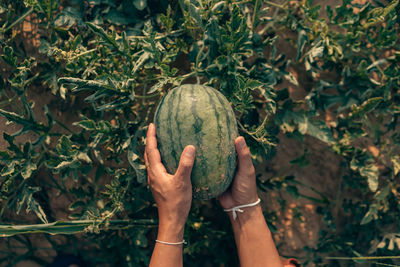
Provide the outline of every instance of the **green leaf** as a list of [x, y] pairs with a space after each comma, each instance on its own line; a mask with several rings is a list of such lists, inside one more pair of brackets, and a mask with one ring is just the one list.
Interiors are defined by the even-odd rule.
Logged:
[[59, 155], [70, 156], [74, 154], [75, 154], [75, 150], [77, 150], [72, 147], [72, 143], [70, 140], [67, 136], [63, 135], [58, 141], [57, 145], [56, 146], [56, 150]]
[[378, 207], [377, 204], [371, 204], [368, 211], [363, 218], [360, 223], [362, 225], [364, 225], [372, 221], [372, 220], [377, 218], [378, 211]]
[[290, 194], [296, 199], [298, 199], [300, 195], [299, 194], [298, 190], [296, 186], [287, 186], [286, 189], [286, 191]]
[[93, 120], [89, 120], [90, 119], [86, 120], [83, 120], [78, 122], [74, 122], [73, 125], [79, 126], [88, 131], [92, 131], [96, 129], [96, 124]]
[[374, 110], [383, 100], [383, 98], [381, 97], [373, 97], [375, 98], [371, 98], [365, 101], [359, 106], [354, 106], [352, 107], [352, 111], [350, 116], [350, 120], [351, 119], [357, 118], [363, 116], [368, 113]]
[[14, 173], [16, 165], [15, 161], [13, 161], [9, 164], [5, 165], [2, 169], [0, 174], [2, 177], [10, 175]]
[[73, 7], [65, 7], [57, 16], [54, 22], [54, 25], [58, 27], [62, 27], [67, 30], [76, 24], [80, 26], [81, 25], [83, 25], [82, 15], [79, 11], [79, 10]]
[[289, 81], [291, 83], [297, 86], [299, 86], [299, 84], [296, 78], [293, 74], [294, 73], [289, 72], [289, 73], [284, 75], [285, 79]]
[[20, 211], [23, 205], [26, 204], [26, 212], [33, 211], [37, 216], [43, 223], [48, 223], [46, 215], [41, 207], [38, 202], [34, 199], [33, 194], [42, 190], [38, 187], [25, 186], [19, 196], [17, 203], [16, 213], [19, 214]]
[[332, 133], [326, 125], [326, 124], [320, 121], [310, 119], [305, 115], [303, 116], [302, 116], [297, 120], [298, 124], [299, 132], [303, 134], [307, 134], [316, 138], [326, 143], [333, 143], [334, 141], [332, 134]]
[[77, 162], [77, 161], [72, 160], [70, 161], [64, 161], [60, 162], [57, 166], [53, 167], [53, 170], [56, 172], [62, 169], [69, 167]]
[[92, 163], [92, 161], [88, 155], [87, 153], [83, 152], [78, 152], [76, 157], [78, 157], [76, 158], [84, 162], [89, 164]]
[[15, 68], [17, 67], [17, 56], [14, 55], [14, 51], [12, 47], [8, 46], [4, 47], [4, 54], [0, 56], [4, 61], [5, 62], [11, 66]]
[[299, 60], [300, 59], [306, 44], [308, 43], [308, 37], [306, 31], [303, 29], [298, 32], [297, 50], [297, 60]]
[[119, 51], [119, 47], [115, 40], [112, 36], [107, 34], [104, 29], [92, 23], [88, 22], [86, 22], [86, 23], [92, 31], [96, 34], [103, 40]]
[[146, 168], [145, 165], [141, 164], [140, 163], [140, 157], [131, 149], [129, 149], [127, 155], [128, 161], [135, 171], [136, 172], [137, 180], [139, 183], [143, 183], [142, 184], [147, 182], [146, 172]]
[[46, 132], [50, 129], [41, 123], [38, 123], [31, 117], [27, 119], [20, 115], [15, 113], [0, 109], [0, 115], [4, 116], [8, 121], [18, 124], [22, 125], [23, 127], [21, 130], [13, 134], [13, 136], [17, 136], [22, 134], [28, 131], [35, 131]]
[[157, 91], [161, 91], [164, 85], [168, 83], [169, 79], [163, 79], [159, 81], [151, 87], [147, 93], [147, 94], [151, 94]]
[[368, 185], [371, 191], [374, 192], [377, 190], [379, 184], [378, 180], [379, 176], [379, 170], [377, 166], [372, 164], [369, 165], [361, 167], [359, 171], [362, 176], [367, 178]]
[[393, 171], [395, 176], [399, 173], [400, 169], [400, 156], [398, 155], [396, 155], [391, 158], [391, 161], [393, 165]]
[[136, 8], [141, 11], [144, 10], [147, 6], [147, 0], [133, 0], [133, 3]]
[[24, 179], [31, 177], [33, 171], [37, 170], [37, 165], [29, 160], [23, 166], [23, 170], [22, 168], [21, 174]]
[[137, 61], [135, 63], [131, 73], [132, 73], [133, 76], [136, 72], [137, 72], [139, 68], [143, 66], [143, 65], [150, 57], [150, 53], [144, 51]]
[[112, 23], [116, 25], [126, 25], [131, 24], [137, 22], [137, 19], [133, 16], [126, 15], [126, 14], [115, 9], [111, 9], [104, 17]]

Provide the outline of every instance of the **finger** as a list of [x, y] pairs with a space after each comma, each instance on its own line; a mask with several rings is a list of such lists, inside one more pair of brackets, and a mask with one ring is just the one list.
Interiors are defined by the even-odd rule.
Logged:
[[149, 169], [149, 165], [147, 157], [147, 153], [145, 151], [144, 156], [145, 164], [147, 171], [147, 184], [150, 184]]
[[195, 147], [191, 145], [187, 146], [186, 146], [181, 155], [180, 161], [179, 164], [178, 169], [175, 175], [179, 176], [183, 176], [186, 179], [190, 181], [190, 177], [194, 162], [195, 156]]
[[146, 169], [150, 168], [149, 167], [149, 165], [147, 157], [147, 153], [146, 150], [144, 154], [144, 158]]
[[251, 158], [251, 154], [249, 149], [247, 145], [246, 144], [245, 139], [241, 136], [235, 139], [235, 145], [238, 157], [238, 171], [243, 172], [253, 172], [254, 168]]
[[146, 149], [146, 156], [148, 164], [148, 168], [149, 167], [157, 174], [165, 173], [166, 171], [164, 166], [161, 161], [161, 157], [158, 149], [157, 148], [156, 130], [154, 124], [151, 123], [147, 132], [146, 146], [145, 151]]
[[[158, 150], [157, 148], [156, 129], [154, 124], [152, 123], [150, 123], [148, 128], [146, 142], [146, 150], [149, 152], [153, 150]], [[154, 160], [161, 161], [161, 157], [153, 159]], [[151, 161], [153, 160], [149, 158], [150, 162]]]

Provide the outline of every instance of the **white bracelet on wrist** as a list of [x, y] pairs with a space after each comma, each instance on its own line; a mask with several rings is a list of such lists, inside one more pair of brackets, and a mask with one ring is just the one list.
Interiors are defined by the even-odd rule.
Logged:
[[183, 239], [182, 241], [178, 242], [169, 242], [157, 240], [155, 240], [155, 242], [168, 245], [176, 245], [187, 244], [187, 242]]
[[225, 212], [229, 212], [232, 211], [232, 215], [234, 220], [236, 220], [237, 216], [237, 212], [245, 212], [241, 209], [247, 207], [252, 207], [258, 205], [260, 202], [261, 201], [259, 197], [258, 200], [256, 202], [248, 204], [242, 205], [237, 206], [229, 209], [224, 209]]

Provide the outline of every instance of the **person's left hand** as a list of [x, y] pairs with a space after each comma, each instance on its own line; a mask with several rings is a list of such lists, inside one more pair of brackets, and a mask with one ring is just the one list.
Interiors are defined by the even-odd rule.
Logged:
[[170, 242], [182, 242], [184, 226], [190, 210], [192, 198], [192, 187], [190, 177], [192, 168], [194, 163], [195, 151], [195, 147], [190, 145], [185, 148], [182, 153], [177, 171], [174, 175], [168, 174], [164, 166], [161, 161], [161, 157], [157, 145], [156, 132], [155, 125], [151, 123], [148, 128], [145, 153], [145, 159], [148, 175], [148, 182], [157, 205], [159, 218], [159, 228], [158, 239]]

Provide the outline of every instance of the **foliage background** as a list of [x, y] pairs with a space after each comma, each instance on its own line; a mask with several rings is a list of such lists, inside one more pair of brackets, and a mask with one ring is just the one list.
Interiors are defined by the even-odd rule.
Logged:
[[[116, 0], [68, 1], [36, 0], [14, 1], [2, 0], [0, 4], [0, 46], [1, 50], [0, 113], [9, 123], [2, 127], [2, 144], [7, 144], [0, 153], [1, 235], [1, 263], [8, 267], [27, 260], [45, 265], [57, 254], [68, 253], [79, 255], [94, 266], [143, 266], [148, 264], [156, 233], [156, 209], [146, 183], [142, 157], [145, 131], [159, 100], [169, 89], [182, 83], [206, 83], [223, 92], [232, 104], [237, 116], [240, 130], [250, 145], [258, 171], [257, 180], [263, 199], [265, 215], [282, 254], [299, 258], [305, 265], [328, 266], [396, 266], [400, 248], [399, 136], [400, 92], [399, 1], [344, 1], [321, 5], [309, 1], [214, 1], [186, 0], [176, 1]], [[229, 222], [216, 200], [193, 203], [185, 234], [189, 243], [183, 251], [186, 266], [237, 266], [237, 258]], [[313, 242], [297, 250], [280, 235], [284, 213], [290, 210], [293, 223], [312, 224], [304, 208], [307, 202], [318, 225]], [[331, 164], [335, 174], [332, 182], [323, 176], [311, 183], [301, 179], [301, 174], [311, 170], [319, 172]], [[285, 144], [294, 152], [286, 165], [280, 155]], [[346, 260], [333, 257], [356, 257], [371, 256], [376, 258]], [[38, 246], [34, 240], [44, 240], [45, 248]], [[39, 232], [72, 234], [53, 236]], [[36, 226], [10, 227], [27, 224]]]

